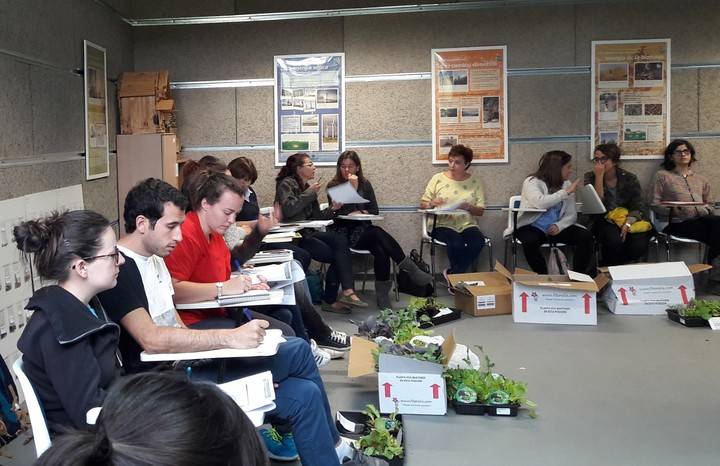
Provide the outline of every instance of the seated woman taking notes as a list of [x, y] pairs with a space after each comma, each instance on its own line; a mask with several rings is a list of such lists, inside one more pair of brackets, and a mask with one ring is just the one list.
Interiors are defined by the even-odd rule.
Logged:
[[[593, 249], [593, 236], [588, 230], [576, 224], [577, 216], [575, 204], [575, 191], [580, 180], [569, 182], [572, 172], [571, 155], [563, 151], [551, 151], [544, 154], [540, 160], [538, 170], [524, 180], [522, 190], [521, 208], [546, 209], [545, 213], [529, 212], [521, 212], [518, 218], [517, 238], [521, 241], [526, 259], [532, 270], [539, 274], [548, 274], [548, 268], [540, 248], [542, 244], [549, 242], [574, 245], [573, 271], [595, 275], [594, 270], [589, 270]], [[510, 231], [504, 233], [509, 236]]]

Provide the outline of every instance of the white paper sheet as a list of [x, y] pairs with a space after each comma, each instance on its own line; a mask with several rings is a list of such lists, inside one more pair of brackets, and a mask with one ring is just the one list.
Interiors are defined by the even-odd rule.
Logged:
[[369, 202], [368, 200], [360, 196], [350, 182], [346, 182], [327, 189], [329, 197], [331, 197], [333, 201], [345, 204], [356, 204]]

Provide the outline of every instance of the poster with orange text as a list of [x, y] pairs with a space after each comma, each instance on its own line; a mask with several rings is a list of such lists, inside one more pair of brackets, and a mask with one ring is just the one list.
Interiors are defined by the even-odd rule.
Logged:
[[471, 148], [474, 154], [473, 163], [508, 163], [507, 108], [506, 90], [507, 86], [507, 50], [505, 46], [467, 48], [435, 49], [431, 50], [432, 64], [432, 77], [433, 113], [432, 119], [433, 137], [433, 163], [445, 163], [452, 145], [461, 144]]
[[614, 143], [619, 145], [625, 159], [661, 159], [670, 137], [670, 96], [671, 72], [670, 38], [653, 40], [631, 40], [597, 41], [592, 42], [591, 74], [592, 78], [591, 131], [592, 150], [597, 144]]

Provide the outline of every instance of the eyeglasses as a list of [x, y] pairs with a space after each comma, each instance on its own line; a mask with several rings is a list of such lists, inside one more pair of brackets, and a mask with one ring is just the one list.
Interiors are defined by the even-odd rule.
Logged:
[[609, 157], [605, 156], [601, 156], [603, 157], [599, 157], [593, 158], [593, 163], [603, 163], [609, 160]]
[[93, 256], [92, 256], [81, 258], [85, 261], [89, 261], [102, 258], [107, 257], [113, 258], [116, 265], [119, 265], [120, 259], [120, 252], [116, 246], [113, 253]]
[[691, 153], [692, 152], [688, 149], [685, 149], [681, 150], [675, 150], [673, 153], [673, 155], [690, 155]]

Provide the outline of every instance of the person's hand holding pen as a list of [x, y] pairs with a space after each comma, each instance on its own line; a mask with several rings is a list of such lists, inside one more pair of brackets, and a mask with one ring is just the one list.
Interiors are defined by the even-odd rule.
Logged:
[[261, 319], [253, 319], [252, 314], [247, 309], [243, 309], [244, 314], [249, 321], [245, 324], [227, 333], [228, 337], [226, 343], [227, 347], [240, 349], [255, 348], [259, 346], [262, 342], [266, 333], [265, 329], [269, 327], [269, 322]]

